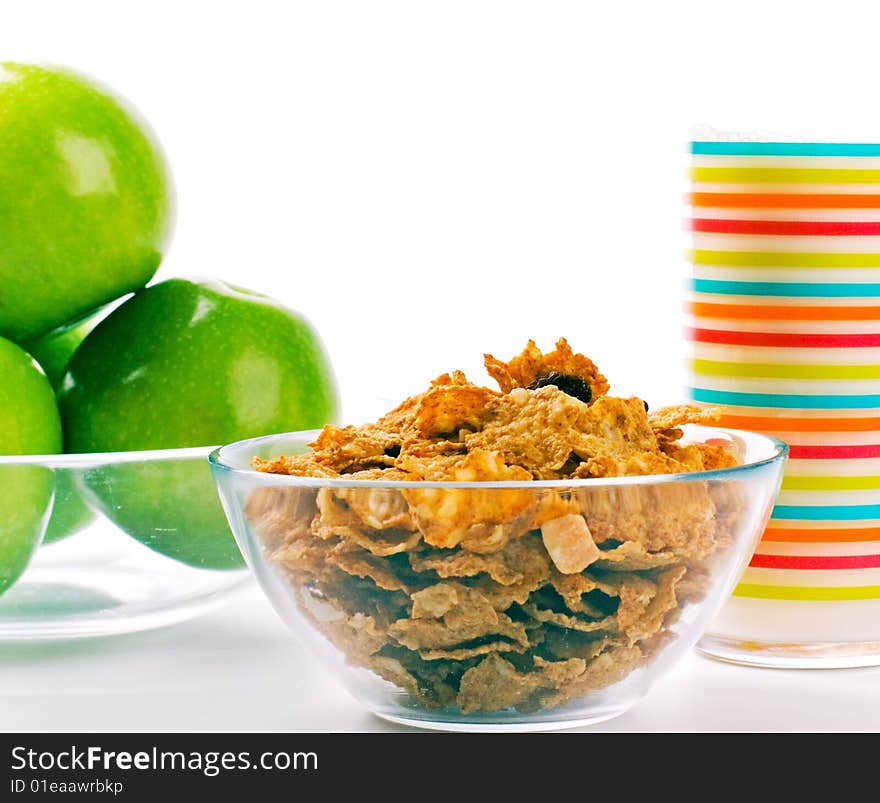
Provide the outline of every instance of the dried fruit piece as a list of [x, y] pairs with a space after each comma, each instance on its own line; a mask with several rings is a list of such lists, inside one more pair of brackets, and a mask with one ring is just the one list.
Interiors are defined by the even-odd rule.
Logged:
[[532, 390], [551, 385], [556, 387], [561, 391], [585, 403], [589, 403], [592, 399], [592, 392], [589, 384], [579, 377], [566, 374], [557, 371], [553, 371], [548, 374], [540, 376], [533, 381], [527, 388]]
[[541, 527], [542, 539], [547, 551], [556, 567], [562, 574], [578, 574], [599, 558], [600, 552], [594, 541], [583, 517], [578, 514], [569, 514], [544, 522]]

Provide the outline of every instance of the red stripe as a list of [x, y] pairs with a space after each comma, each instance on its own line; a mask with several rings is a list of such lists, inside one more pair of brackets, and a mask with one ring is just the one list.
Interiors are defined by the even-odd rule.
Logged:
[[757, 554], [752, 557], [750, 566], [756, 568], [783, 569], [818, 570], [880, 568], [880, 555], [830, 556], [807, 556], [765, 555]]
[[802, 446], [790, 445], [789, 450], [790, 459], [816, 459], [857, 458], [871, 458], [880, 457], [880, 445], [869, 444], [867, 445], [844, 445], [824, 446], [806, 445]]
[[764, 235], [850, 236], [855, 235], [880, 235], [880, 221], [811, 221], [712, 219], [693, 219], [690, 224], [694, 232]]
[[766, 332], [745, 332], [693, 328], [685, 330], [687, 337], [697, 342], [751, 346], [805, 347], [821, 348], [826, 347], [880, 347], [880, 333], [872, 334], [857, 333], [849, 334], [788, 333]]

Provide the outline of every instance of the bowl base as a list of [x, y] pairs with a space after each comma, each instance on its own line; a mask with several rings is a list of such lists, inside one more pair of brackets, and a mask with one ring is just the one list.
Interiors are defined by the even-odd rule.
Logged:
[[637, 700], [632, 700], [625, 704], [607, 705], [588, 711], [577, 712], [561, 710], [556, 717], [553, 713], [525, 715], [501, 712], [497, 714], [465, 715], [458, 713], [400, 710], [394, 711], [372, 707], [371, 712], [382, 719], [405, 726], [428, 730], [454, 732], [512, 733], [551, 731], [575, 728], [593, 725], [616, 718], [630, 709]]
[[704, 655], [725, 662], [754, 667], [788, 669], [832, 669], [880, 666], [880, 642], [818, 642], [814, 643], [749, 641], [712, 635], [702, 637], [696, 649]]
[[559, 721], [535, 722], [514, 722], [493, 724], [483, 723], [458, 723], [447, 721], [438, 721], [410, 718], [383, 713], [373, 712], [376, 716], [391, 722], [411, 727], [436, 731], [459, 732], [494, 733], [520, 733], [554, 731], [593, 725], [615, 718], [626, 712], [624, 710], [578, 719]]
[[231, 594], [248, 584], [251, 575], [245, 569], [226, 571], [197, 569], [159, 555], [120, 533], [93, 528], [62, 541], [41, 547], [28, 569], [16, 584], [0, 597], [0, 640], [69, 639], [138, 632], [180, 622], [208, 612], [226, 601]]

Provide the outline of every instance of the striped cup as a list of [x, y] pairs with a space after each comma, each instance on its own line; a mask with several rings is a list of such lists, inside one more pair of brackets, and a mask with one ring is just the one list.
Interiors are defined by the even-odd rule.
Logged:
[[762, 541], [734, 594], [700, 645], [706, 653], [730, 660], [767, 666], [824, 667], [880, 664], [880, 144], [753, 142], [696, 142], [692, 144], [693, 273], [688, 300], [691, 399], [725, 408], [724, 425], [770, 433], [790, 443], [790, 457], [779, 498]]

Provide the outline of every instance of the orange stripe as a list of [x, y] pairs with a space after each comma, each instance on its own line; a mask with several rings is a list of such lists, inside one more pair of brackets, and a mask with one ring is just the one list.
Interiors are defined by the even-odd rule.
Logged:
[[757, 416], [739, 415], [724, 413], [719, 421], [719, 425], [736, 429], [752, 430], [765, 433], [816, 432], [862, 432], [880, 430], [880, 418], [872, 417], [834, 418], [826, 417], [812, 418]]
[[694, 207], [778, 208], [815, 208], [819, 209], [842, 208], [880, 208], [880, 195], [872, 194], [855, 194], [805, 193], [801, 194], [777, 193], [712, 193], [696, 192], [690, 194], [690, 202]]
[[822, 528], [782, 528], [768, 527], [762, 537], [762, 541], [771, 542], [827, 543], [863, 542], [880, 540], [880, 528], [875, 527], [842, 529]]
[[838, 321], [880, 320], [880, 306], [823, 306], [730, 304], [703, 302], [686, 302], [685, 310], [700, 318], [767, 320]]

